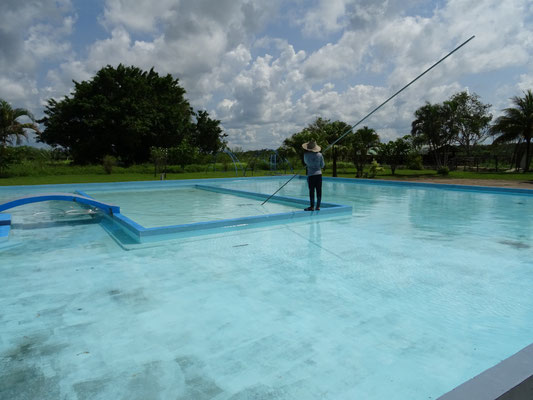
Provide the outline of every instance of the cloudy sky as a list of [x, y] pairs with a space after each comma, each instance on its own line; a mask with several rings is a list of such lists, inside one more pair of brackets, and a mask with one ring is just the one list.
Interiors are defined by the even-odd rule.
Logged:
[[409, 133], [414, 111], [426, 101], [439, 102], [464, 89], [479, 94], [483, 102], [492, 104], [495, 116], [509, 104], [509, 98], [533, 87], [533, 0], [176, 0], [1, 0], [0, 5], [0, 96], [16, 107], [26, 107], [40, 118], [48, 98], [61, 98], [72, 90], [72, 82], [90, 79], [103, 65], [134, 65], [147, 70], [153, 66], [160, 74], [172, 74], [187, 91], [187, 97], [195, 109], [204, 109], [221, 121], [231, 148], [257, 149], [278, 147], [287, 136], [299, 131], [318, 117], [354, 123], [429, 66], [472, 35], [477, 37], [364, 123], [377, 130], [383, 142]]

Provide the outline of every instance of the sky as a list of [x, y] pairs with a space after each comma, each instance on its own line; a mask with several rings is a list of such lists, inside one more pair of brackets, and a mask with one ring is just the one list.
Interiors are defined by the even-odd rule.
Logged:
[[0, 97], [15, 107], [27, 108], [40, 119], [49, 98], [60, 99], [71, 93], [74, 81], [90, 80], [105, 65], [133, 65], [146, 70], [152, 68], [161, 75], [171, 74], [187, 92], [186, 97], [195, 110], [207, 110], [211, 117], [220, 120], [230, 148], [252, 149], [277, 148], [288, 137], [304, 128], [318, 117], [354, 124], [428, 67], [473, 35], [474, 39], [363, 123], [376, 130], [383, 142], [408, 134], [415, 110], [427, 102], [440, 103], [463, 89], [478, 94], [482, 102], [491, 104], [494, 117], [500, 115], [503, 108], [511, 106], [511, 98], [533, 88], [533, 0], [527, 0], [136, 0], [1, 0], [0, 5]]

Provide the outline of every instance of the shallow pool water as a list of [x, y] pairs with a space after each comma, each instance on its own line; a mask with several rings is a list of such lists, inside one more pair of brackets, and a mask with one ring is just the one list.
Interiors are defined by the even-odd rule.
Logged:
[[262, 200], [241, 197], [229, 194], [216, 193], [192, 187], [153, 190], [131, 190], [125, 191], [103, 190], [86, 193], [100, 201], [120, 205], [121, 213], [147, 228], [219, 220], [223, 219], [238, 218], [286, 212], [298, 210], [302, 208], [268, 201], [264, 206]]
[[[19, 399], [251, 399], [434, 399], [533, 342], [533, 261], [530, 254], [533, 246], [532, 196], [435, 189], [404, 185], [377, 185], [325, 181], [324, 200], [353, 206], [353, 216], [331, 220], [313, 220], [161, 242], [126, 252], [103, 229], [98, 218], [82, 213], [74, 218], [76, 204], [53, 202], [33, 204], [11, 210], [13, 226], [8, 243], [0, 244], [0, 398]], [[222, 180], [212, 183], [229, 188], [271, 193], [287, 180], [281, 179]], [[306, 198], [305, 180], [294, 180], [279, 194]], [[0, 188], [0, 200], [29, 192], [28, 188]], [[105, 190], [114, 190], [122, 186], [75, 187], [97, 197]], [[173, 190], [171, 182], [150, 186], [151, 190]], [[138, 182], [127, 189], [143, 191], [146, 185]], [[70, 188], [33, 188], [44, 191], [66, 191]]]

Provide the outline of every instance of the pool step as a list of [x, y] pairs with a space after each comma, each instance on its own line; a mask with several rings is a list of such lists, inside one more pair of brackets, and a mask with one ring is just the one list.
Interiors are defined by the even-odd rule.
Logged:
[[9, 234], [11, 226], [11, 215], [9, 214], [0, 214], [0, 242], [5, 241], [8, 239]]

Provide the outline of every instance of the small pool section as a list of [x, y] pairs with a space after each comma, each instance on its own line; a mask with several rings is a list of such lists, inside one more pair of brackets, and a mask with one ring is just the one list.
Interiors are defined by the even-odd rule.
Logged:
[[[287, 181], [287, 177], [20, 187], [0, 187], [0, 204], [14, 198], [53, 192], [82, 193], [100, 202], [120, 207], [120, 212], [111, 214], [87, 205], [62, 201], [35, 203], [9, 209], [8, 235], [0, 244], [0, 399], [139, 399], [160, 398], [229, 400], [244, 399], [399, 399], [435, 399], [533, 343], [533, 257], [533, 192], [404, 184], [358, 180], [324, 179], [324, 201], [331, 205], [314, 214], [302, 211], [308, 200], [306, 179], [295, 179], [262, 208], [258, 205]], [[141, 231], [161, 230], [153, 238], [136, 239], [116, 218], [118, 214]], [[211, 223], [222, 224], [205, 229], [174, 230]]]
[[261, 224], [285, 223], [304, 218], [326, 218], [352, 214], [352, 206], [323, 202], [319, 211], [307, 212], [302, 209], [308, 206], [307, 200], [283, 196], [272, 196], [262, 193], [231, 189], [213, 185], [195, 184], [167, 190], [149, 190], [101, 191], [90, 194], [79, 190], [76, 192], [86, 198], [96, 198], [110, 203], [121, 204], [121, 212], [115, 211], [105, 215], [115, 224], [107, 231], [124, 244], [131, 244], [122, 233], [126, 233], [136, 242], [154, 241], [193, 235], [211, 233], [214, 228], [225, 231], [247, 228]]

